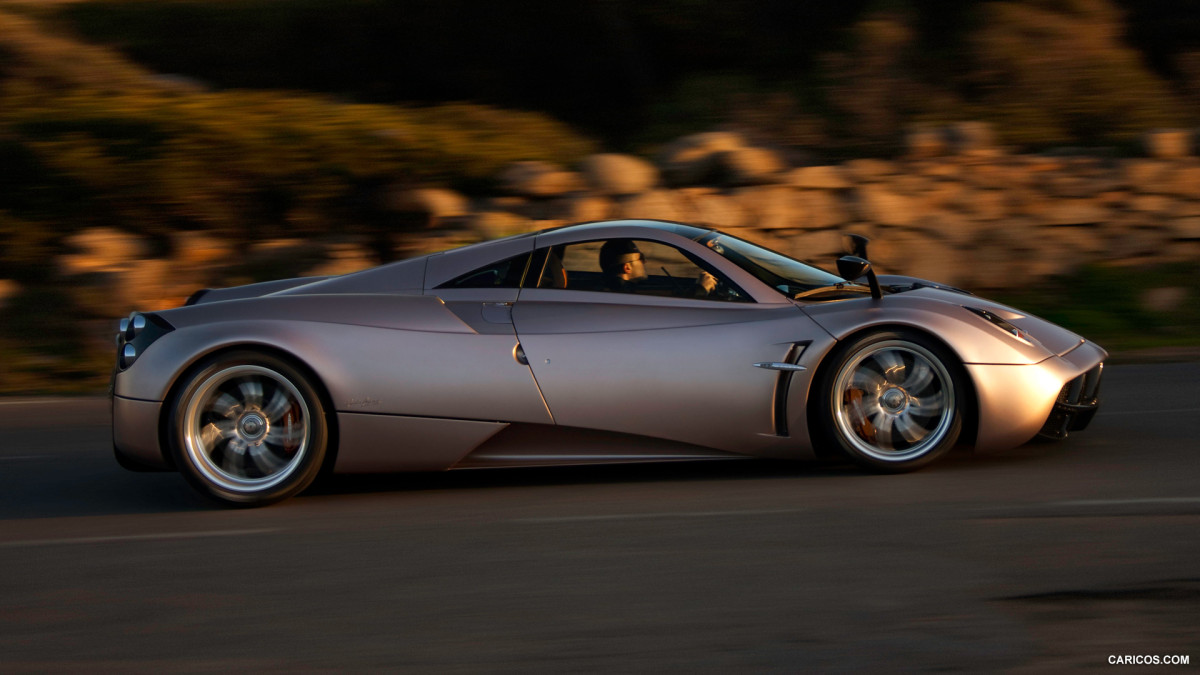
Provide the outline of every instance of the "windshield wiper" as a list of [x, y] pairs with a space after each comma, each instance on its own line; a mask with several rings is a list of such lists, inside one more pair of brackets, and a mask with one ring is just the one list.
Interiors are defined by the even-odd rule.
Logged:
[[836, 292], [848, 292], [865, 293], [869, 294], [871, 292], [869, 287], [849, 282], [844, 282], [838, 284], [820, 287], [800, 292], [792, 296], [795, 299], [801, 299], [818, 295]]

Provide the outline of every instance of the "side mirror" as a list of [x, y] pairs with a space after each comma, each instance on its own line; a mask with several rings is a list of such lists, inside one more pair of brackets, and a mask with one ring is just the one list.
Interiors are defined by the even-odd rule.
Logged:
[[871, 290], [872, 299], [881, 299], [882, 293], [877, 279], [870, 262], [864, 258], [850, 255], [841, 257], [837, 261], [838, 274], [843, 278], [850, 281], [866, 276]]
[[871, 269], [871, 265], [869, 261], [861, 257], [849, 255], [841, 257], [837, 261], [837, 266], [838, 274], [845, 279], [851, 281], [862, 277]]

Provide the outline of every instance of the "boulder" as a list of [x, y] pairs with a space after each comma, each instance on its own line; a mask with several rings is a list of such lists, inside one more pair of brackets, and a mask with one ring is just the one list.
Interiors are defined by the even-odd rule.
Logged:
[[616, 196], [637, 194], [651, 189], [658, 181], [658, 170], [651, 164], [635, 156], [609, 153], [592, 155], [584, 159], [581, 165], [582, 172], [587, 183], [594, 191], [604, 195]]
[[8, 305], [9, 301], [20, 293], [21, 289], [20, 285], [16, 281], [9, 279], [0, 279], [0, 310], [2, 310]]
[[577, 195], [568, 195], [554, 200], [547, 211], [549, 219], [555, 219], [564, 221], [568, 223], [576, 223], [603, 220], [611, 216], [614, 208], [612, 201], [606, 197], [587, 194], [579, 194]]
[[748, 214], [748, 227], [766, 230], [793, 228], [798, 226], [797, 210], [794, 191], [790, 188], [779, 186], [763, 186], [759, 187], [740, 188], [734, 191], [732, 195]]
[[1144, 150], [1148, 156], [1163, 159], [1175, 159], [1190, 156], [1193, 151], [1193, 135], [1190, 130], [1180, 129], [1157, 129], [1147, 132], [1143, 137]]
[[796, 213], [795, 218], [795, 224], [799, 227], [807, 229], [822, 229], [840, 225], [850, 220], [850, 212], [845, 203], [834, 192], [826, 190], [797, 190], [793, 197], [793, 201]]
[[67, 237], [65, 244], [75, 252], [64, 255], [59, 258], [60, 271], [65, 275], [70, 276], [95, 272], [105, 272], [121, 269], [131, 261], [143, 258], [149, 253], [149, 247], [144, 239], [136, 235], [111, 228], [100, 227], [87, 229]]
[[905, 227], [914, 224], [917, 218], [916, 200], [908, 196], [899, 194], [884, 186], [876, 184], [864, 184], [855, 191], [854, 203], [858, 219], [879, 224]]
[[690, 222], [700, 225], [709, 226], [726, 230], [740, 228], [748, 224], [748, 212], [738, 200], [725, 195], [710, 191], [697, 191], [681, 190], [679, 192], [682, 199], [687, 203], [691, 218]]
[[841, 166], [832, 165], [830, 166], [810, 166], [793, 169], [784, 176], [781, 182], [785, 184], [804, 189], [825, 189], [829, 190], [846, 189], [852, 187], [851, 181], [847, 180], [846, 173]]
[[854, 159], [843, 164], [843, 169], [846, 175], [853, 181], [860, 183], [877, 182], [897, 173], [897, 167], [893, 162], [877, 159]]
[[1156, 159], [1128, 159], [1121, 163], [1121, 171], [1127, 184], [1136, 192], [1155, 194], [1162, 193], [1166, 175], [1171, 167], [1169, 162]]
[[1168, 227], [1174, 239], [1191, 240], [1200, 240], [1200, 216], [1191, 216], [1189, 217], [1179, 218], [1169, 221]]
[[560, 167], [551, 163], [539, 161], [522, 161], [511, 164], [501, 171], [499, 178], [503, 190], [514, 195], [537, 198], [553, 197], [583, 188], [583, 181], [578, 174], [564, 170]]
[[953, 150], [960, 154], [970, 154], [985, 153], [995, 150], [995, 134], [990, 124], [978, 121], [965, 121], [949, 125], [948, 133]]
[[683, 137], [666, 146], [656, 160], [661, 168], [664, 180], [667, 184], [675, 186], [700, 184], [711, 180], [715, 177], [717, 166], [716, 157], [722, 153], [737, 150], [745, 146], [745, 141], [739, 134], [728, 132], [706, 132]]
[[758, 147], [741, 147], [716, 154], [715, 159], [719, 167], [719, 172], [725, 184], [733, 186], [765, 184], [775, 182], [779, 175], [786, 167], [784, 160], [775, 151]]
[[649, 219], [675, 221], [687, 221], [686, 204], [683, 200], [679, 199], [673, 191], [665, 190], [654, 190], [626, 198], [617, 202], [616, 211], [618, 218], [639, 219]]
[[487, 211], [474, 214], [467, 219], [467, 228], [484, 240], [496, 239], [533, 230], [533, 221], [511, 213], [499, 211]]
[[931, 127], [918, 127], [909, 130], [905, 135], [905, 144], [908, 156], [915, 158], [939, 157], [946, 154], [949, 148], [949, 139], [944, 129]]
[[441, 188], [419, 188], [415, 189], [397, 189], [389, 195], [388, 205], [394, 210], [400, 212], [422, 214], [425, 218], [427, 227], [436, 227], [444, 219], [466, 216], [470, 211], [467, 199], [452, 190]]

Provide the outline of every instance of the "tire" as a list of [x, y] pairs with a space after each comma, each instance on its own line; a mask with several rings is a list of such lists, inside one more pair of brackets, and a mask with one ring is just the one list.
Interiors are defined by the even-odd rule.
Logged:
[[222, 354], [202, 362], [191, 372], [171, 403], [168, 434], [175, 464], [191, 485], [203, 494], [229, 506], [260, 506], [287, 499], [309, 486], [320, 472], [328, 446], [328, 424], [320, 396], [305, 376], [296, 367], [279, 358], [250, 350]]
[[876, 471], [895, 473], [915, 470], [928, 464], [949, 451], [957, 441], [963, 426], [963, 408], [967, 400], [964, 374], [957, 358], [938, 342], [921, 333], [904, 330], [870, 332], [836, 350], [828, 368], [823, 369], [819, 391], [818, 413], [825, 436], [856, 463]]

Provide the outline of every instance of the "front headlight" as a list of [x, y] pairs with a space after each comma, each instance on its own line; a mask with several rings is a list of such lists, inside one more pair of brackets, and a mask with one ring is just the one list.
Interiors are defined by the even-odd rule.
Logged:
[[117, 371], [123, 371], [129, 368], [144, 351], [154, 342], [175, 329], [172, 325], [164, 319], [154, 314], [144, 314], [135, 312], [129, 317], [121, 320], [116, 338], [117, 350]]
[[1020, 329], [996, 314], [986, 309], [968, 306], [962, 306], [967, 310], [986, 320], [990, 323], [1016, 339], [1028, 345], [1042, 347], [1041, 343], [1026, 331]]

